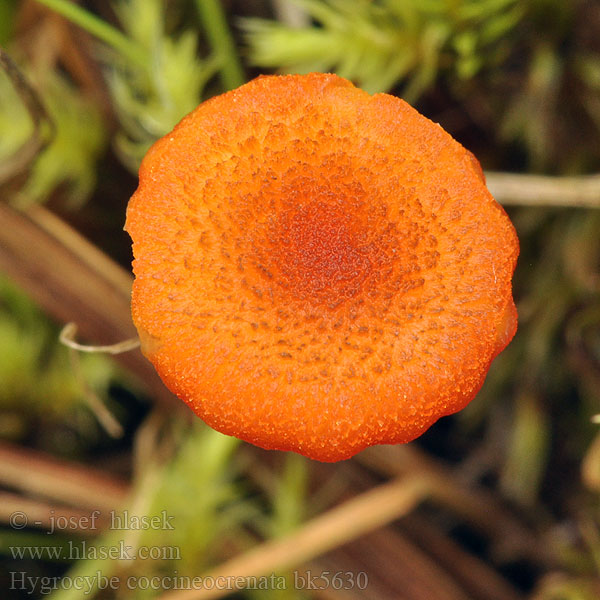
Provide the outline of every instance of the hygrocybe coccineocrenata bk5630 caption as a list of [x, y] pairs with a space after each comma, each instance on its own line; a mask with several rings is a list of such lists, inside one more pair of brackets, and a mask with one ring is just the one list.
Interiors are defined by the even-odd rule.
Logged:
[[517, 317], [510, 286], [518, 252], [518, 240], [508, 217], [488, 192], [478, 161], [439, 127], [397, 98], [384, 94], [370, 95], [335, 75], [264, 76], [204, 103], [152, 147], [142, 163], [139, 186], [128, 206], [126, 228], [133, 239], [134, 262], [133, 315], [145, 355], [152, 361], [166, 385], [212, 427], [265, 448], [291, 450], [322, 461], [344, 460], [369, 445], [412, 441], [440, 417], [462, 409], [479, 391], [492, 360], [508, 343], [516, 331]]

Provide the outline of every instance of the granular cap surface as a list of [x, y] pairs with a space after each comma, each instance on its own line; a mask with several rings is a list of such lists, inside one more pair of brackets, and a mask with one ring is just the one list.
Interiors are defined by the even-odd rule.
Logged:
[[213, 428], [268, 449], [291, 450], [322, 461], [344, 460], [370, 445], [402, 443], [416, 438], [442, 416], [461, 410], [478, 393], [493, 358], [508, 344], [518, 323], [510, 285], [519, 249], [513, 225], [487, 189], [477, 160], [438, 126], [395, 97], [383, 94], [370, 95], [335, 75], [311, 74], [302, 76], [265, 76], [202, 104], [148, 151], [141, 167], [139, 185], [128, 206], [126, 228], [133, 240], [135, 282], [131, 307], [144, 352], [168, 387]]

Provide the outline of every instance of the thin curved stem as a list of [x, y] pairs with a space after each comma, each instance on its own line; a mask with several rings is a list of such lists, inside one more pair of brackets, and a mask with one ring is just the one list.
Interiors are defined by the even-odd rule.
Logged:
[[77, 331], [77, 327], [75, 323], [71, 322], [65, 325], [61, 331], [59, 337], [60, 342], [72, 349], [79, 351], [91, 353], [106, 353], [115, 355], [135, 349], [140, 346], [140, 341], [138, 337], [132, 338], [110, 345], [87, 345], [81, 344], [75, 341], [75, 336]]

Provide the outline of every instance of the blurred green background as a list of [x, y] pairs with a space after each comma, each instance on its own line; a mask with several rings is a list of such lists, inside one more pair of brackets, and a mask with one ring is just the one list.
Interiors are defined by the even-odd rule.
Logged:
[[[0, 74], [0, 182], [3, 204], [25, 215], [41, 203], [128, 270], [131, 258], [128, 237], [121, 231], [127, 200], [135, 188], [137, 168], [147, 148], [204, 99], [238, 86], [260, 73], [336, 72], [370, 92], [388, 92], [404, 98], [475, 153], [485, 170], [519, 175], [535, 175], [533, 199], [523, 206], [518, 194], [501, 195], [520, 237], [521, 255], [514, 282], [520, 321], [516, 338], [494, 363], [482, 392], [464, 412], [442, 420], [413, 445], [420, 454], [445, 470], [460, 488], [488, 495], [519, 524], [520, 531], [543, 555], [477, 530], [478, 515], [460, 517], [441, 501], [429, 503], [408, 516], [403, 534], [419, 544], [434, 575], [449, 577], [455, 587], [441, 585], [450, 598], [533, 598], [537, 600], [592, 600], [600, 597], [600, 438], [594, 417], [600, 410], [600, 180], [593, 175], [600, 171], [600, 4], [595, 0], [129, 0], [70, 2], [66, 0], [0, 0], [0, 45], [5, 53]], [[11, 547], [48, 545], [43, 528], [13, 529], [3, 511], [0, 533], [0, 587], [11, 588], [10, 572], [24, 571], [37, 577], [102, 573], [124, 576], [201, 573], [260, 542], [286, 537], [332, 505], [378, 483], [391, 474], [358, 457], [341, 465], [320, 465], [299, 457], [259, 451], [189, 420], [187, 412], [164, 407], [127, 370], [102, 354], [75, 357], [57, 340], [61, 325], [12, 278], [0, 271], [0, 437], [6, 445], [3, 461], [25, 448], [126, 482], [126, 505], [145, 515], [171, 514], [178, 524], [174, 531], [137, 531], [135, 545], [179, 547], [182, 556], [143, 561], [15, 559]], [[427, 543], [424, 521], [433, 526], [435, 539], [454, 544], [490, 576], [488, 592], [477, 591], [458, 567], [442, 566]], [[34, 490], [0, 469], [2, 498], [50, 501], [78, 507], [56, 489]], [[288, 588], [238, 592], [237, 598], [344, 598], [348, 596]], [[387, 569], [370, 566], [371, 597], [419, 598], [418, 592], [383, 585]], [[94, 591], [90, 598], [158, 598], [164, 590]], [[52, 544], [80, 543], [82, 532], [56, 531]], [[99, 547], [116, 544], [115, 532], [105, 529], [88, 540]], [[51, 598], [80, 598], [73, 590], [58, 589]], [[569, 192], [548, 202], [546, 191], [553, 186]], [[7, 598], [42, 597], [13, 588]], [[30, 463], [43, 482], [44, 461]], [[361, 563], [338, 560], [343, 572]], [[13, 259], [0, 239], [4, 265]], [[44, 272], [34, 275], [44, 287]]]

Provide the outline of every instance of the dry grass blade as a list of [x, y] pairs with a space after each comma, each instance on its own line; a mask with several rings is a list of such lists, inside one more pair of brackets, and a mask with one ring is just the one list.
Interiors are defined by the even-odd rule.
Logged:
[[416, 514], [401, 523], [400, 529], [405, 535], [406, 543], [414, 543], [442, 573], [446, 573], [467, 593], [469, 600], [524, 600], [523, 595], [516, 589], [491, 565], [481, 557], [466, 550], [442, 531], [428, 519]]
[[500, 554], [517, 554], [548, 565], [554, 564], [555, 557], [551, 553], [551, 549], [539, 541], [535, 535], [509, 511], [503, 506], [493, 494], [483, 488], [471, 487], [463, 484], [443, 465], [419, 450], [415, 445], [397, 446], [378, 446], [370, 448], [358, 455], [357, 459], [362, 464], [383, 475], [392, 477], [400, 475], [409, 476], [414, 473], [425, 474], [431, 480], [431, 500], [447, 508], [497, 543], [496, 551]]
[[[375, 531], [320, 558], [317, 563], [309, 564], [309, 574], [334, 573], [352, 573], [356, 581], [360, 582], [361, 573], [368, 575], [368, 585], [362, 589], [355, 585], [342, 590], [326, 589], [317, 591], [317, 600], [391, 600], [437, 600], [481, 600], [478, 598], [469, 596], [454, 578], [454, 573], [441, 567], [434, 559], [407, 538], [398, 532], [396, 527], [391, 526]], [[504, 598], [501, 600], [522, 600], [513, 598]], [[484, 600], [493, 600], [491, 596]]]
[[555, 177], [506, 173], [486, 172], [486, 182], [492, 194], [499, 203], [506, 205], [600, 208], [600, 175], [572, 177]]
[[[7, 523], [14, 529], [36, 526], [40, 528], [53, 530], [57, 523], [68, 523], [68, 530], [83, 536], [92, 536], [97, 534], [97, 530], [101, 530], [109, 524], [108, 514], [99, 512], [81, 510], [30, 499], [19, 495], [6, 492], [0, 492], [0, 523]], [[88, 525], [93, 522], [92, 528]]]
[[[35, 206], [22, 213], [4, 203], [0, 203], [0, 221], [4, 225], [0, 230], [0, 269], [31, 295], [36, 302], [51, 316], [61, 322], [76, 322], [84, 338], [101, 344], [136, 336], [130, 313], [131, 276], [98, 249], [60, 219], [42, 207]], [[138, 352], [126, 352], [115, 357], [151, 389], [155, 398], [173, 407], [173, 397], [163, 385], [150, 363]]]
[[301, 564], [340, 545], [386, 524], [410, 512], [429, 495], [430, 483], [428, 477], [412, 476], [397, 479], [370, 490], [315, 518], [294, 533], [282, 538], [269, 541], [217, 567], [205, 575], [217, 581], [230, 582], [230, 585], [216, 586], [211, 589], [175, 591], [164, 594], [160, 600], [206, 600], [225, 596], [232, 591], [231, 586], [239, 578], [257, 577], [284, 571]]
[[107, 512], [119, 507], [125, 500], [129, 490], [128, 485], [114, 478], [88, 468], [60, 461], [38, 452], [15, 447], [5, 443], [0, 443], [0, 482], [10, 487], [65, 503], [65, 504], [82, 508], [98, 509]]

